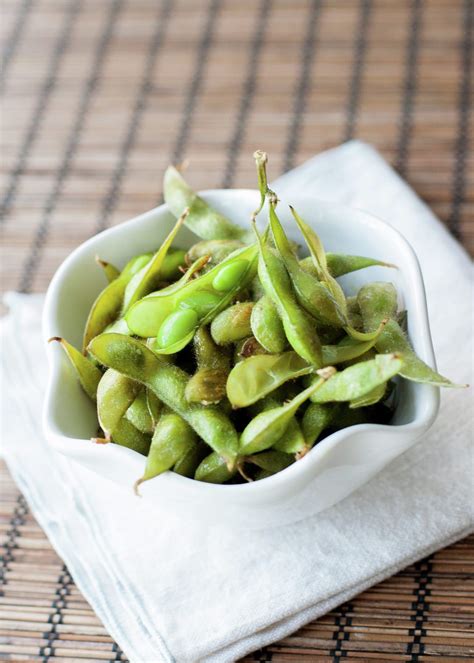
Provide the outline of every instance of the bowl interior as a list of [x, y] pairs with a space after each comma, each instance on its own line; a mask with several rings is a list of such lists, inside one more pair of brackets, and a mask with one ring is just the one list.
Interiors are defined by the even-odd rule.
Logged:
[[[354, 295], [362, 284], [377, 280], [394, 282], [401, 296], [401, 305], [407, 309], [409, 334], [415, 349], [421, 358], [429, 364], [435, 365], [429, 331], [422, 278], [415, 255], [405, 240], [392, 228], [364, 212], [329, 203], [323, 203], [311, 197], [296, 195], [290, 201], [305, 220], [315, 228], [328, 251], [371, 256], [397, 265], [398, 269], [373, 267], [342, 277], [341, 282], [346, 292]], [[175, 221], [164, 205], [126, 223], [108, 230], [92, 238], [73, 252], [62, 265], [52, 280], [46, 299], [44, 318], [45, 338], [55, 335], [63, 336], [79, 347], [88, 312], [96, 296], [105, 285], [105, 279], [95, 261], [96, 254], [121, 268], [132, 255], [159, 247]], [[45, 419], [49, 431], [64, 437], [87, 440], [96, 433], [97, 423], [94, 407], [83, 393], [59, 347], [54, 344], [49, 346], [52, 374], [47, 401]], [[400, 426], [423, 422], [434, 416], [436, 401], [434, 388], [403, 381], [393, 425]], [[217, 209], [240, 225], [248, 226], [250, 216], [258, 201], [258, 192], [245, 190], [206, 191], [203, 196]], [[278, 209], [280, 217], [290, 237], [302, 245], [302, 240], [284, 199]], [[182, 228], [174, 245], [185, 249], [198, 239], [187, 229]], [[260, 226], [264, 224], [265, 215], [263, 211], [259, 218]]]

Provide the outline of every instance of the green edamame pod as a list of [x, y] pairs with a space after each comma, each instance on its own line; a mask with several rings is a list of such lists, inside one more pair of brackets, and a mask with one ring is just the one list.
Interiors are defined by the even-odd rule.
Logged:
[[285, 268], [279, 259], [267, 246], [254, 226], [259, 245], [259, 253], [258, 270], [261, 281], [266, 293], [271, 299], [275, 305], [282, 321], [286, 336], [290, 344], [297, 353], [308, 362], [320, 365], [322, 359], [320, 342], [315, 329], [315, 324], [306, 311], [300, 308], [294, 297], [290, 280]]
[[353, 409], [363, 407], [367, 407], [373, 405], [377, 403], [383, 399], [387, 391], [387, 381], [377, 386], [373, 389], [362, 396], [358, 398], [352, 399], [350, 402], [349, 407]]
[[200, 463], [209, 453], [209, 447], [202, 442], [198, 441], [195, 445], [191, 446], [189, 450], [177, 461], [173, 468], [174, 472], [188, 478], [194, 478], [195, 473]]
[[221, 456], [218, 453], [214, 452], [204, 458], [196, 470], [194, 477], [196, 480], [211, 483], [222, 484], [234, 477], [238, 471], [235, 468], [230, 470]]
[[[273, 448], [286, 454], [299, 454], [305, 449], [305, 441], [301, 427], [295, 416], [290, 419], [283, 435], [273, 444]], [[261, 413], [281, 406], [288, 397], [284, 398], [282, 394], [274, 392], [274, 393], [256, 402], [252, 407], [252, 415], [255, 416]]]
[[[343, 327], [345, 322], [344, 313], [344, 308], [339, 308], [346, 303], [342, 291], [330, 284], [326, 287], [301, 267], [292, 243], [288, 240], [275, 210], [278, 199], [274, 192], [268, 188], [266, 171], [267, 155], [259, 150], [253, 155], [256, 161], [260, 192], [260, 206], [254, 213], [254, 218], [262, 208], [266, 196], [268, 200], [270, 223], [275, 244], [289, 274], [291, 279], [298, 303], [309, 313], [322, 323], [334, 325], [338, 327]], [[305, 238], [308, 244], [308, 238], [305, 234]]]
[[392, 283], [382, 282], [374, 282], [365, 285], [360, 289], [357, 295], [357, 303], [362, 317], [365, 330], [370, 332], [375, 330], [384, 319], [393, 319], [397, 316], [398, 303], [397, 291]]
[[161, 416], [155, 430], [151, 443], [143, 476], [137, 480], [134, 487], [136, 492], [140, 484], [157, 476], [170, 469], [194, 447], [197, 445], [197, 437], [194, 431], [184, 419], [177, 414], [170, 411], [165, 411]]
[[[318, 366], [309, 364], [295, 352], [290, 351], [280, 354], [252, 356], [236, 364], [231, 371], [227, 380], [227, 395], [229, 400], [234, 408], [249, 406], [287, 381], [313, 373]], [[333, 345], [322, 346], [322, 362], [320, 366], [330, 366], [344, 363], [363, 356], [375, 345], [376, 339], [361, 344], [349, 338], [349, 342]]]
[[330, 288], [320, 282], [301, 267], [298, 259], [294, 253], [276, 213], [273, 205], [270, 201], [269, 205], [270, 213], [270, 222], [273, 236], [280, 255], [291, 278], [292, 284], [299, 304], [309, 313], [322, 323], [342, 327], [345, 323], [344, 311], [340, 308], [341, 298], [337, 300]]
[[383, 384], [400, 372], [403, 363], [399, 355], [393, 354], [378, 355], [372, 360], [357, 363], [335, 374], [322, 385], [315, 393], [311, 395], [310, 400], [317, 403], [351, 401], [365, 395], [381, 384]]
[[[198, 273], [202, 271], [208, 262], [208, 256], [203, 256], [192, 263], [180, 278], [180, 279], [164, 288], [159, 291], [160, 296], [169, 295], [179, 290], [192, 279], [196, 277]], [[155, 294], [151, 292], [150, 297]]]
[[64, 339], [60, 337], [51, 337], [48, 342], [55, 341], [60, 343], [64, 350], [69, 360], [75, 371], [81, 385], [86, 394], [94, 401], [96, 401], [98, 384], [101, 379], [102, 375], [101, 371], [95, 366], [89, 358], [85, 356]]
[[356, 296], [353, 297], [348, 297], [346, 301], [347, 303], [347, 314], [349, 323], [351, 327], [359, 331], [364, 331], [364, 325], [357, 298]]
[[286, 429], [282, 437], [273, 444], [273, 449], [288, 454], [301, 454], [306, 445], [304, 436], [301, 425], [294, 415], [290, 420]]
[[297, 410], [309, 397], [314, 395], [335, 372], [335, 368], [330, 367], [318, 371], [318, 378], [317, 382], [299, 394], [289, 402], [281, 406], [263, 412], [258, 415], [249, 423], [241, 434], [240, 443], [240, 455], [251, 455], [272, 447], [282, 436], [285, 432], [289, 422], [295, 414]]
[[260, 400], [288, 380], [296, 378], [313, 372], [313, 366], [309, 364], [295, 352], [288, 352], [277, 355], [256, 355], [248, 358], [235, 365], [229, 375], [227, 382], [227, 395], [229, 400], [234, 408], [245, 407]]
[[[373, 266], [392, 268], [396, 268], [396, 266], [390, 263], [383, 262], [379, 260], [361, 256], [333, 253], [326, 253], [327, 264], [330, 274], [335, 278]], [[300, 266], [311, 274], [317, 277], [317, 271], [314, 265], [313, 258], [310, 256], [300, 260]]]
[[358, 301], [365, 327], [368, 331], [372, 330], [382, 316], [391, 318], [387, 323], [376, 344], [377, 351], [384, 354], [397, 352], [401, 356], [402, 364], [400, 375], [405, 378], [413, 381], [426, 383], [442, 387], [458, 387], [463, 385], [456, 385], [430, 367], [417, 356], [404, 333], [394, 318], [397, 312], [396, 298], [396, 291], [392, 284], [376, 283], [364, 285], [358, 293]]
[[194, 348], [197, 366], [197, 371], [191, 378], [186, 386], [185, 395], [188, 402], [197, 402], [206, 405], [218, 403], [226, 396], [226, 382], [230, 367], [230, 360], [228, 354], [214, 343], [207, 327], [203, 326], [196, 331], [194, 338]]
[[252, 302], [239, 302], [220, 312], [213, 320], [210, 327], [211, 335], [215, 343], [219, 345], [225, 345], [236, 342], [250, 336], [252, 332], [250, 324], [250, 319], [254, 303]]
[[91, 342], [88, 351], [101, 363], [148, 387], [161, 401], [187, 421], [198, 434], [207, 444], [224, 458], [229, 467], [233, 467], [238, 451], [238, 438], [234, 427], [226, 415], [220, 410], [214, 407], [188, 403], [185, 397], [185, 391], [189, 376], [182, 370], [161, 360], [142, 343], [130, 337], [118, 334], [102, 334]]
[[174, 282], [183, 276], [183, 270], [186, 266], [186, 251], [182, 249], [171, 248], [163, 260], [161, 267], [159, 271], [159, 276], [162, 281], [169, 282]]
[[125, 418], [143, 433], [152, 434], [155, 426], [153, 419], [148, 408], [146, 389], [142, 388], [125, 413]]
[[122, 316], [136, 302], [153, 290], [158, 280], [163, 278], [161, 273], [162, 267], [172, 243], [183, 224], [189, 212], [186, 208], [168, 235], [159, 249], [148, 263], [138, 272], [133, 276], [127, 285], [125, 290], [122, 311]]
[[272, 474], [274, 474], [284, 469], [296, 461], [291, 454], [280, 452], [282, 451], [268, 450], [255, 455], [247, 456], [244, 461], [250, 463]]
[[262, 296], [256, 303], [252, 311], [250, 323], [253, 334], [260, 344], [270, 353], [279, 353], [284, 351], [288, 344], [282, 322], [278, 314], [277, 310], [270, 297]]
[[110, 283], [120, 276], [120, 270], [110, 263], [99, 258], [99, 256], [96, 256], [95, 259], [97, 263], [103, 270], [107, 280], [109, 284]]
[[400, 371], [400, 375], [405, 378], [417, 382], [422, 382], [442, 387], [461, 387], [466, 386], [455, 384], [435, 371], [419, 358], [413, 350], [408, 340], [395, 320], [390, 320], [385, 327], [376, 344], [377, 351], [385, 354], [395, 352], [401, 355], [402, 361], [402, 367]]
[[130, 260], [117, 278], [110, 283], [98, 296], [92, 306], [85, 327], [83, 342], [83, 349], [85, 350], [90, 341], [118, 318], [122, 308], [124, 295], [126, 287], [129, 282], [136, 273], [149, 262], [151, 258], [151, 254], [145, 254], [134, 257]]
[[323, 323], [342, 327], [344, 323], [343, 311], [339, 309], [337, 298], [334, 298], [331, 289], [326, 287], [301, 267], [292, 243], [288, 239], [278, 218], [275, 208], [278, 201], [276, 194], [268, 188], [266, 171], [267, 155], [263, 151], [258, 151], [253, 154], [256, 161], [261, 198], [259, 207], [253, 214], [254, 219], [262, 208], [266, 196], [268, 200], [270, 224], [275, 244], [289, 274], [291, 279], [298, 303], [310, 314]]
[[209, 262], [213, 265], [218, 264], [236, 250], [244, 247], [244, 244], [238, 240], [224, 240], [207, 240], [198, 242], [189, 249], [186, 255], [186, 262], [191, 263], [204, 256], [209, 256]]
[[136, 398], [140, 390], [140, 385], [133, 380], [110, 368], [102, 376], [97, 389], [97, 408], [99, 423], [105, 434], [105, 439], [109, 440], [114, 436], [114, 432], [117, 428], [120, 421], [123, 417]]
[[145, 388], [147, 408], [153, 423], [153, 428], [156, 426], [163, 410], [163, 406], [161, 402], [149, 388]]
[[[151, 437], [135, 428], [135, 426], [124, 417], [121, 418], [117, 424], [110, 441], [121, 446], [128, 448], [142, 455], [147, 456], [151, 442]], [[110, 440], [97, 439], [92, 440], [99, 443], [107, 442]]]
[[[181, 287], [172, 287], [151, 294], [136, 303], [131, 307], [126, 316], [127, 322], [133, 333], [146, 338], [156, 336], [166, 318], [180, 308], [186, 307], [196, 311], [199, 319], [199, 324], [204, 324], [212, 320], [215, 315], [228, 306], [237, 293], [253, 280], [257, 270], [257, 247], [254, 245], [237, 251], [211, 270], [194, 279], [186, 281]], [[206, 299], [204, 310], [200, 308], [201, 303], [199, 299], [203, 293], [215, 298], [215, 306], [209, 311], [209, 304]], [[173, 350], [175, 352], [183, 348], [192, 338], [194, 331], [183, 339], [183, 344]], [[219, 288], [225, 285], [226, 289], [219, 290], [214, 287], [216, 280]], [[234, 269], [237, 264], [237, 269], [235, 274], [229, 274], [229, 270]], [[235, 277], [231, 283], [229, 276]]]
[[249, 234], [243, 229], [233, 223], [215, 210], [191, 189], [177, 169], [170, 165], [165, 172], [163, 186], [164, 199], [175, 217], [179, 217], [185, 208], [189, 208], [189, 214], [186, 220], [186, 226], [199, 237], [205, 240], [224, 239], [236, 239], [244, 241], [249, 238]]
[[311, 449], [321, 434], [332, 422], [337, 413], [338, 406], [333, 403], [322, 404], [316, 403], [310, 403], [305, 412], [302, 419], [302, 427], [306, 450]]
[[197, 331], [194, 338], [194, 349], [197, 366], [201, 368], [205, 368], [222, 369], [228, 371], [230, 362], [228, 352], [222, 348], [217, 346], [214, 341], [207, 326], [202, 326]]
[[290, 206], [291, 211], [303, 235], [310, 252], [320, 280], [325, 284], [337, 304], [339, 313], [344, 321], [342, 325], [347, 334], [356, 340], [363, 341], [367, 341], [372, 340], [379, 330], [374, 330], [370, 332], [362, 332], [355, 329], [349, 324], [347, 305], [345, 295], [340, 285], [330, 273], [327, 262], [327, 257], [324, 248], [320, 239], [313, 229], [307, 225], [294, 209]]

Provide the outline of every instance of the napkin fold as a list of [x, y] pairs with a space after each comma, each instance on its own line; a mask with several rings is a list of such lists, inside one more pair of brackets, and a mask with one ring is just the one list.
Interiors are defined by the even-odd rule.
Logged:
[[[41, 432], [41, 407], [48, 373], [40, 324], [43, 297], [8, 294], [6, 300], [11, 312], [1, 321], [3, 453], [12, 474], [50, 540], [67, 565], [74, 580], [131, 663], [227, 663], [282, 637], [420, 558], [473, 532], [473, 502], [472, 395], [466, 390], [444, 390], [439, 419], [424, 439], [343, 502], [300, 523], [244, 533], [204, 527], [198, 522], [185, 527], [163, 506], [159, 509], [50, 450]], [[467, 255], [422, 202], [370, 146], [354, 141], [314, 158], [274, 182], [273, 189], [288, 198], [299, 189], [320, 198], [344, 203], [370, 211], [401, 231], [416, 250], [424, 274], [434, 344], [439, 370], [457, 382], [472, 382], [472, 332], [471, 323], [472, 265]]]

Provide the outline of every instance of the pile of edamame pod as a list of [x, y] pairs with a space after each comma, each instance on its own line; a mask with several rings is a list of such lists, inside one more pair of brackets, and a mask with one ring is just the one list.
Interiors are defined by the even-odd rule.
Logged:
[[[277, 213], [277, 195], [267, 187], [266, 154], [258, 150], [255, 156], [261, 200], [246, 230], [236, 225], [213, 209], [190, 188], [177, 169], [168, 167], [164, 179], [165, 202], [178, 220], [159, 250], [131, 258], [122, 271], [100, 259], [108, 284], [93, 303], [85, 327], [82, 352], [58, 337], [86, 393], [96, 403], [100, 430], [94, 442], [121, 444], [147, 457], [144, 473], [135, 486], [168, 470], [196, 480], [215, 483], [233, 483], [265, 479], [298, 461], [322, 438], [333, 431], [364, 422], [389, 422], [397, 399], [396, 377], [441, 386], [455, 386], [416, 356], [406, 335], [406, 313], [398, 310], [396, 288], [389, 282], [366, 283], [354, 297], [347, 297], [337, 280], [339, 276], [375, 265], [394, 268], [374, 258], [326, 252], [315, 230], [291, 207], [307, 258], [299, 255], [300, 248], [287, 238]], [[173, 248], [173, 243], [183, 223], [201, 239], [188, 250]], [[268, 215], [264, 231], [258, 232], [255, 221], [267, 200]]]

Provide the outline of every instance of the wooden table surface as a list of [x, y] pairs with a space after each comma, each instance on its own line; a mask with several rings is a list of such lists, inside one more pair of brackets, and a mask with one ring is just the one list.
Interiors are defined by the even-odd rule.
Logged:
[[[188, 177], [196, 188], [255, 186], [252, 152], [261, 147], [271, 154], [270, 175], [274, 177], [318, 152], [355, 137], [374, 144], [397, 169], [469, 251], [474, 254], [474, 171], [472, 123], [473, 0], [29, 0], [3, 0], [0, 26], [3, 56], [0, 85], [3, 97], [0, 170], [1, 290], [44, 291], [54, 270], [74, 247], [100, 230], [149, 209], [161, 200], [161, 177], [166, 164], [189, 159]], [[290, 637], [244, 660], [284, 662], [349, 660], [398, 661], [460, 661], [474, 656], [474, 538], [470, 538], [434, 555], [372, 589]], [[19, 661], [86, 661], [125, 660], [91, 610], [39, 528], [3, 466], [1, 470], [0, 531], [2, 549], [0, 585], [0, 659]]]

